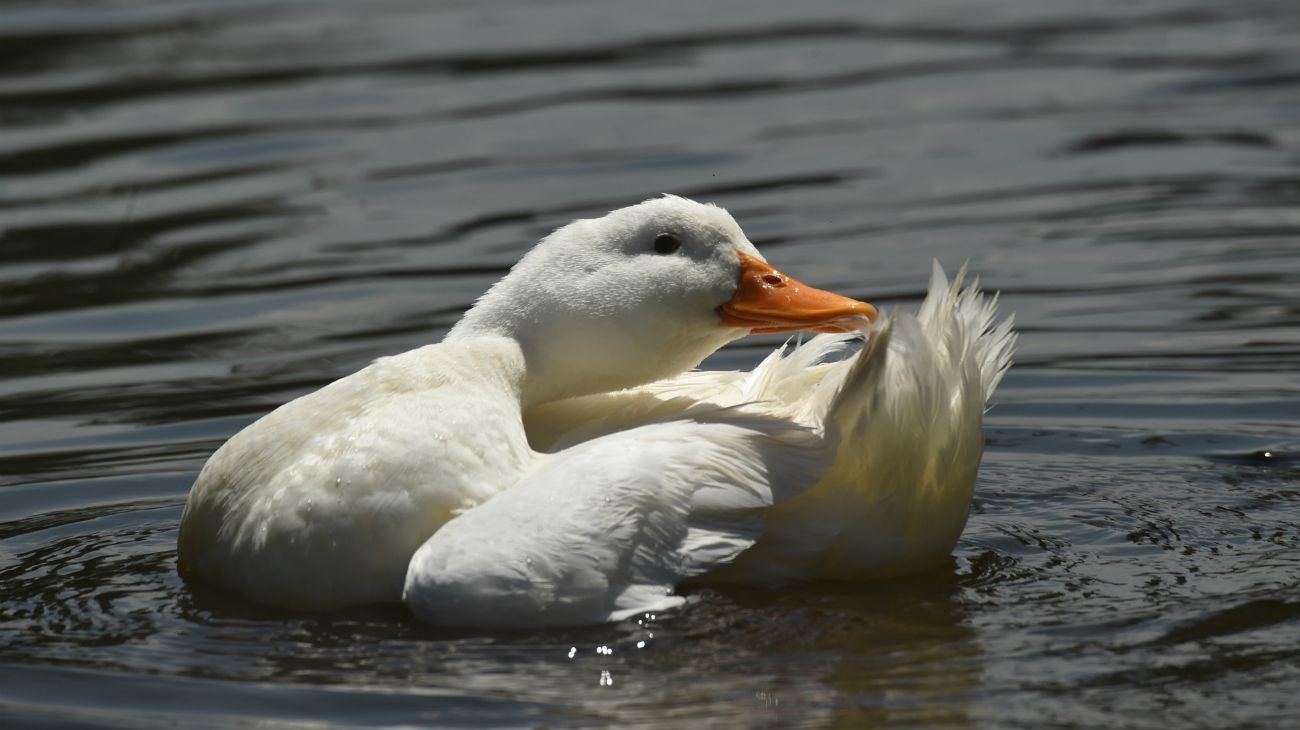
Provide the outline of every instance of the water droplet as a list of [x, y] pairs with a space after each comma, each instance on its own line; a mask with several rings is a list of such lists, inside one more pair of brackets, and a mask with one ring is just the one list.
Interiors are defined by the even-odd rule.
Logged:
[[780, 702], [779, 698], [775, 694], [764, 691], [759, 691], [755, 693], [755, 697], [769, 707], [774, 707], [779, 706]]
[[526, 566], [531, 566], [533, 561], [531, 557], [525, 557], [525, 562]]
[[637, 642], [636, 647], [639, 649], [644, 648], [646, 643], [644, 640], [642, 640]]
[[602, 670], [601, 673], [599, 682], [600, 686], [613, 686], [613, 680], [611, 674], [608, 670]]
[[335, 482], [336, 487], [340, 486], [342, 482], [342, 476], [337, 476]]
[[568, 658], [573, 659], [576, 655], [577, 651], [576, 647], [571, 647], [568, 653]]

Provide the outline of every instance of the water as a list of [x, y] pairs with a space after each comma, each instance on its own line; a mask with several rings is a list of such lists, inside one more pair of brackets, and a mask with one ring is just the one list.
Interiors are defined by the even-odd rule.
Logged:
[[[538, 726], [675, 724], [1026, 727], [1284, 727], [1300, 717], [1300, 8], [1283, 1], [770, 3], [269, 2], [6, 4], [0, 12], [0, 713], [7, 726], [338, 725]], [[453, 633], [419, 627], [397, 608], [322, 617], [282, 614], [183, 586], [175, 574], [174, 541], [183, 498], [203, 460], [227, 437], [273, 407], [388, 354], [437, 340], [466, 306], [534, 240], [559, 224], [643, 199], [666, 190], [726, 205], [765, 252], [793, 276], [890, 307], [916, 307], [933, 257], [956, 269], [966, 259], [1019, 322], [1021, 350], [985, 424], [989, 443], [969, 524], [949, 568], [911, 580], [843, 589], [703, 593], [689, 609], [614, 625], [559, 632]], [[746, 342], [715, 355], [711, 367], [748, 367], [772, 340]]]

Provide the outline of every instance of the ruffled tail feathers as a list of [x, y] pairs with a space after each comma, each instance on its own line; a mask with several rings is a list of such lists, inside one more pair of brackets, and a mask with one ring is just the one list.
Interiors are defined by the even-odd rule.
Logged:
[[[863, 351], [850, 366], [833, 366], [861, 339], [861, 335], [820, 335], [776, 350], [760, 363], [740, 385], [743, 400], [801, 404], [798, 416], [805, 423], [822, 423], [830, 413], [853, 409], [849, 402], [865, 391], [868, 382], [881, 382], [887, 352], [892, 349], [914, 368], [925, 364], [909, 360], [917, 350], [939, 350], [951, 365], [963, 369], [972, 365], [977, 370], [985, 406], [1010, 366], [1017, 338], [1012, 315], [997, 322], [998, 294], [986, 295], [980, 289], [978, 279], [963, 288], [968, 266], [963, 265], [951, 282], [938, 261], [934, 261], [928, 292], [917, 314], [888, 313], [868, 332]], [[919, 339], [928, 340], [932, 347], [923, 347]]]
[[1014, 330], [1014, 314], [996, 322], [999, 294], [986, 295], [981, 291], [978, 277], [968, 286], [962, 287], [969, 264], [964, 263], [950, 284], [941, 265], [936, 259], [932, 264], [932, 271], [928, 294], [916, 318], [933, 338], [947, 340], [954, 361], [972, 360], [979, 370], [984, 399], [986, 404], [1012, 363], [1017, 336]]
[[980, 294], [977, 283], [963, 287], [965, 268], [951, 282], [936, 262], [926, 298], [917, 313], [894, 312], [880, 320], [858, 355], [841, 363], [820, 364], [851, 338], [820, 335], [776, 362], [765, 362], [776, 390], [781, 376], [798, 377], [790, 368], [824, 369], [814, 422], [823, 423], [838, 448], [833, 470], [809, 491], [770, 509], [764, 537], [716, 575], [722, 581], [767, 584], [809, 579], [856, 580], [906, 575], [935, 567], [948, 557], [965, 523], [983, 447], [982, 418], [987, 401], [1009, 365], [1015, 339], [1010, 319], [995, 323], [997, 299]]

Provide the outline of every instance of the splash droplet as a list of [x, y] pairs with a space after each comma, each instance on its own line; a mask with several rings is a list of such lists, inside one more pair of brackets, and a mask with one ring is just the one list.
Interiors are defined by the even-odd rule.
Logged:
[[568, 653], [568, 658], [573, 659], [576, 655], [577, 651], [576, 647], [571, 647]]
[[599, 682], [600, 686], [612, 686], [614, 682], [613, 681], [611, 674], [608, 670], [602, 670], [601, 673]]

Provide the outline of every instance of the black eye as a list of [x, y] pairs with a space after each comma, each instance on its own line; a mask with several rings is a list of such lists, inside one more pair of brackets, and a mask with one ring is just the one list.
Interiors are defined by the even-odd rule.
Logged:
[[654, 241], [653, 247], [656, 253], [665, 255], [675, 253], [681, 246], [681, 240], [675, 236], [670, 234], [660, 234]]

